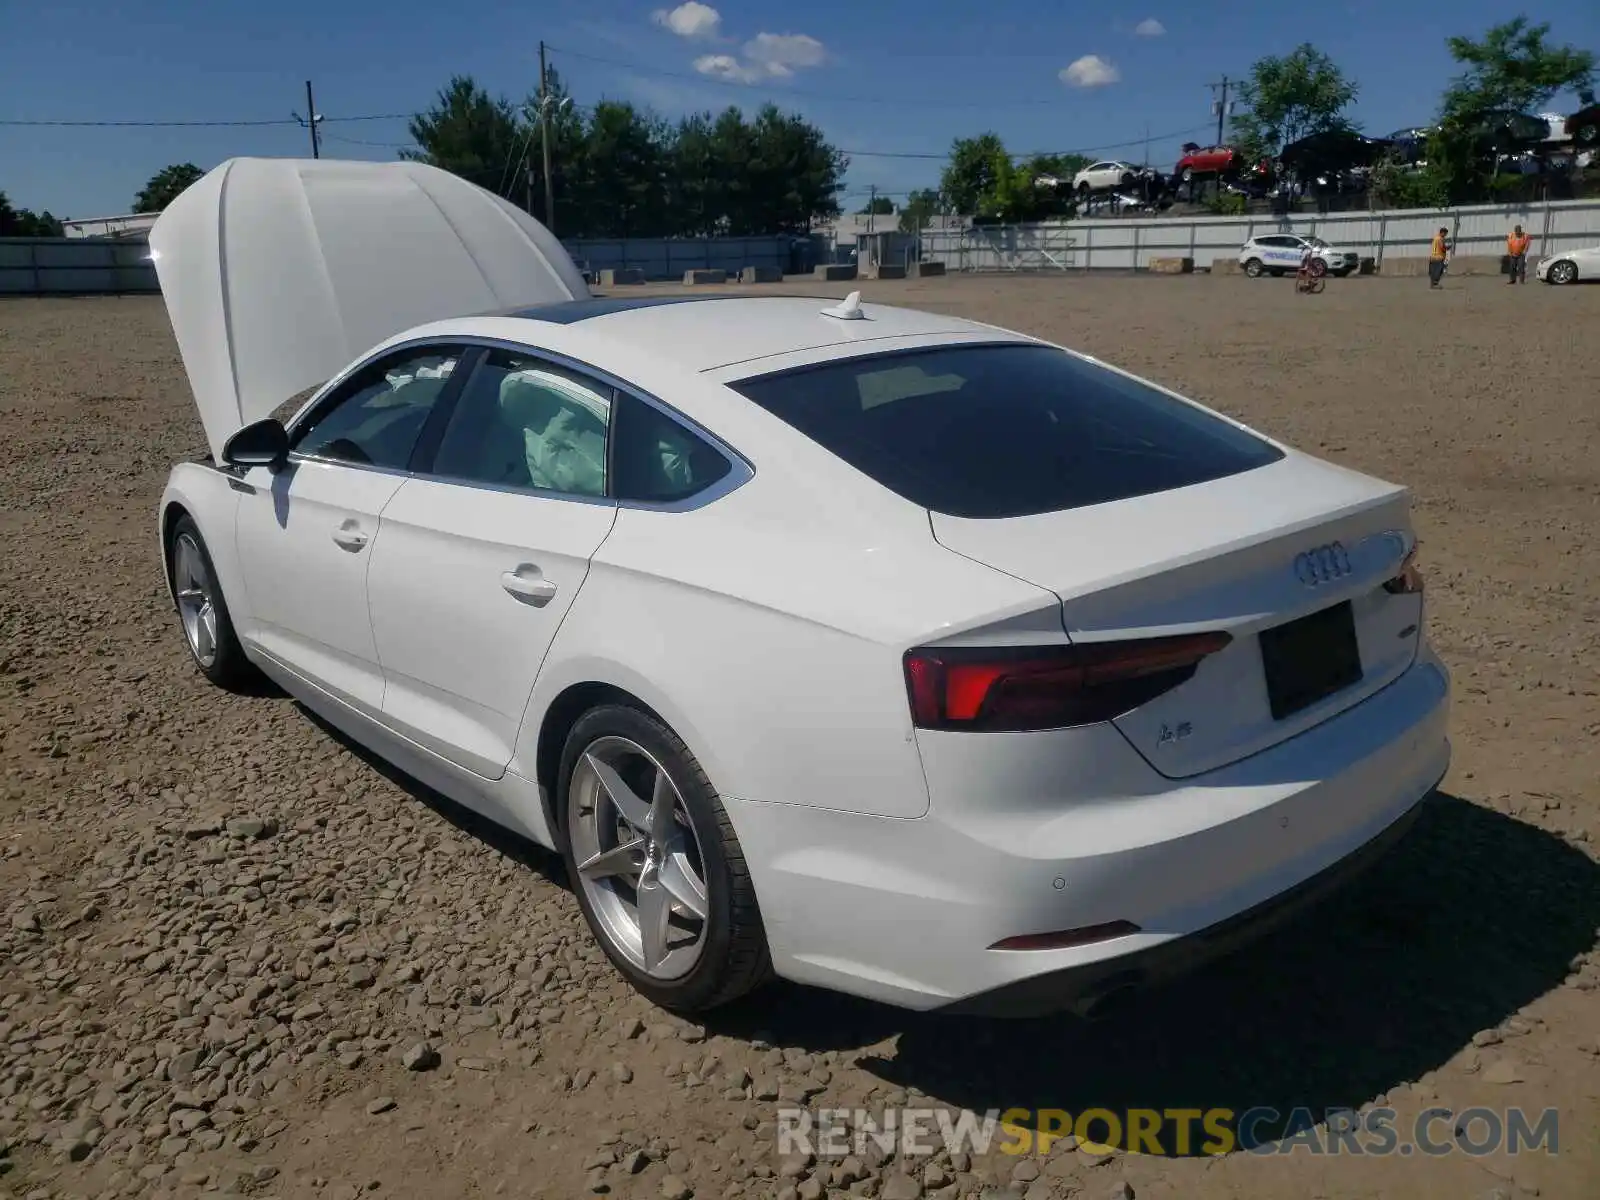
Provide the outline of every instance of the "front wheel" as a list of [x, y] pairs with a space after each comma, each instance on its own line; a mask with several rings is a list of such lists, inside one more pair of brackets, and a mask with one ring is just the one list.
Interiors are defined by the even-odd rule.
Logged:
[[1259, 278], [1263, 272], [1263, 264], [1261, 260], [1257, 258], [1250, 258], [1245, 265], [1245, 272], [1249, 278]]
[[1553, 264], [1547, 273], [1546, 279], [1551, 283], [1561, 285], [1569, 284], [1575, 281], [1577, 277], [1577, 269], [1574, 263], [1565, 260]]
[[771, 973], [770, 958], [752, 880], [731, 822], [703, 769], [678, 736], [658, 719], [630, 706], [606, 705], [583, 715], [567, 738], [562, 757], [557, 792], [567, 868], [585, 918], [611, 962], [635, 989], [663, 1008], [684, 1013], [703, 1012], [736, 999], [764, 983]]
[[254, 672], [236, 636], [215, 568], [199, 529], [191, 517], [185, 514], [174, 523], [168, 546], [168, 567], [175, 605], [187, 646], [198, 669], [212, 684], [231, 689], [251, 678]]

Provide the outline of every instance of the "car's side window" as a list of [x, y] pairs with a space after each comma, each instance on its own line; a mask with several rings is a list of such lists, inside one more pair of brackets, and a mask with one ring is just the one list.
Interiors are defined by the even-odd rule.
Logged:
[[615, 494], [618, 500], [648, 503], [672, 503], [689, 498], [725, 478], [733, 469], [733, 464], [717, 449], [662, 411], [627, 393], [619, 393], [614, 424], [614, 448]]
[[538, 489], [572, 495], [604, 497], [607, 490], [607, 451], [613, 388], [534, 357], [496, 349], [485, 356], [466, 384], [446, 426], [429, 472], [434, 475], [482, 484]]
[[364, 369], [345, 383], [296, 431], [293, 448], [297, 454], [392, 469], [406, 469], [423, 427], [462, 356], [461, 348], [435, 346], [399, 353]]

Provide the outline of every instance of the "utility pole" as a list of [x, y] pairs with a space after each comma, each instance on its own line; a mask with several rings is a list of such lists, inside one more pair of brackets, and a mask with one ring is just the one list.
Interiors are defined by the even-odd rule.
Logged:
[[308, 79], [306, 83], [307, 115], [307, 123], [310, 133], [313, 158], [320, 158], [320, 151], [318, 128], [318, 118], [314, 105], [312, 82]]
[[876, 211], [875, 207], [876, 191], [876, 185], [869, 185], [868, 228], [868, 232], [871, 233], [875, 232], [875, 221]]
[[1219, 82], [1207, 84], [1216, 93], [1220, 88], [1220, 97], [1215, 103], [1217, 115], [1217, 131], [1215, 145], [1219, 146], [1223, 144], [1225, 122], [1228, 111], [1228, 96], [1230, 85], [1238, 82], [1229, 80], [1225, 74]]
[[545, 42], [540, 41], [540, 69], [541, 75], [540, 98], [540, 115], [545, 198], [545, 226], [554, 233], [553, 206], [553, 182], [551, 174], [550, 132], [549, 128], [550, 108]]

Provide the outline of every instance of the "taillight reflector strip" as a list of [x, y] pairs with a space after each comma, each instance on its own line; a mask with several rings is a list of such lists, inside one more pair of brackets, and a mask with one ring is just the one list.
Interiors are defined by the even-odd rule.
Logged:
[[914, 724], [927, 729], [1021, 731], [1074, 727], [1102, 723], [1138, 707], [1188, 680], [1205, 658], [1222, 650], [1233, 640], [1227, 632], [1086, 644], [1022, 648], [916, 648], [905, 655], [905, 672]]

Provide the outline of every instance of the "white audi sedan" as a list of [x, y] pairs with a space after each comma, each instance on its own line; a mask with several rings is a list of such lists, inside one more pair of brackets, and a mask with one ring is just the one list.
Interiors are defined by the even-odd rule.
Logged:
[[174, 468], [159, 507], [160, 546], [177, 613], [198, 670], [221, 686], [259, 670], [355, 740], [462, 804], [565, 856], [585, 918], [619, 972], [659, 1005], [690, 1013], [728, 1002], [774, 976], [920, 1009], [1007, 1013], [1096, 1009], [1129, 988], [1173, 973], [1295, 910], [1397, 839], [1448, 767], [1448, 675], [1429, 648], [1407, 490], [1302, 454], [1167, 390], [1070, 350], [973, 321], [847, 300], [746, 296], [594, 298], [556, 238], [518, 209], [455, 177], [419, 164], [240, 159], [226, 162], [175, 200], [151, 232], [152, 254], [211, 452]]
[[1569, 250], [1547, 255], [1538, 262], [1535, 268], [1535, 277], [1549, 284], [1564, 285], [1600, 277], [1600, 246]]

